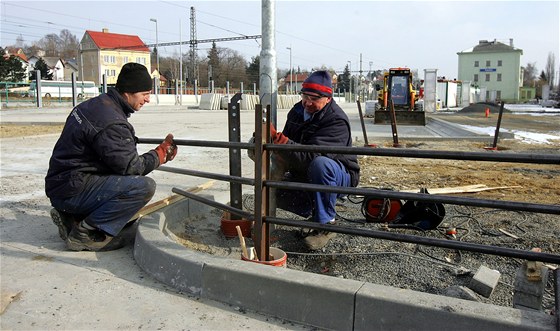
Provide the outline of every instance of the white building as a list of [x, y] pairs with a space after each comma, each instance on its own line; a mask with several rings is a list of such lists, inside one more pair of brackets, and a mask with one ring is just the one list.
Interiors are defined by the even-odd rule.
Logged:
[[470, 81], [472, 86], [477, 90], [480, 97], [478, 101], [500, 101], [515, 102], [519, 101], [519, 93], [522, 86], [523, 78], [523, 74], [521, 66], [521, 57], [523, 50], [513, 47], [513, 39], [510, 39], [509, 45], [496, 41], [480, 40], [478, 45], [466, 50], [457, 53], [459, 57], [458, 62], [458, 79], [462, 81]]

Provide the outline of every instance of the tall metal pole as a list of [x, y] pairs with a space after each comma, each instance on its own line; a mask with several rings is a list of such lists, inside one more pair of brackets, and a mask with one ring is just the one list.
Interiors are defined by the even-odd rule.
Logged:
[[261, 9], [262, 13], [261, 18], [262, 40], [262, 45], [260, 55], [259, 94], [261, 103], [264, 109], [269, 104], [272, 114], [272, 123], [276, 126], [277, 102], [277, 81], [275, 41], [275, 0], [262, 0]]
[[180, 25], [179, 34], [180, 35], [179, 39], [181, 42], [179, 45], [180, 52], [179, 53], [180, 59], [179, 76], [180, 85], [179, 96], [179, 104], [182, 105], [183, 85], [183, 65], [182, 44], [182, 22], [180, 18], [179, 21], [179, 27]]
[[350, 81], [350, 100], [352, 103], [352, 79], [353, 81], [352, 74], [352, 62], [350, 61], [348, 61], [349, 65]]
[[158, 34], [158, 23], [157, 19], [151, 18], [150, 17], [150, 21], [155, 22], [156, 30], [156, 68], [158, 72], [158, 76], [159, 74], [159, 51]]
[[155, 80], [155, 85], [156, 103], [159, 104], [159, 88], [160, 82], [159, 78], [160, 74], [159, 65], [159, 52], [158, 31], [158, 24], [157, 19], [151, 18], [150, 17], [150, 21], [155, 22], [156, 28], [156, 49], [155, 47], [156, 53], [156, 68], [158, 76]]
[[293, 78], [292, 63], [292, 48], [291, 46], [286, 48], [290, 51], [290, 94], [293, 94], [293, 83], [292, 76]]

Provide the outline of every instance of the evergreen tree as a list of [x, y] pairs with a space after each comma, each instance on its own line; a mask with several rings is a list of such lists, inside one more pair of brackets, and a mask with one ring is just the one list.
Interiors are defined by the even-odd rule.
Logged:
[[[49, 70], [48, 66], [45, 61], [41, 58], [36, 62], [36, 63], [34, 67], [35, 70], [39, 70], [41, 74], [41, 79], [47, 80], [51, 80], [53, 79], [53, 75]], [[35, 71], [33, 71], [30, 76], [30, 79], [36, 79], [35, 75]]]
[[246, 70], [247, 78], [247, 80], [248, 78], [250, 83], [255, 83], [257, 84], [257, 88], [259, 87], [259, 83], [260, 63], [260, 56], [258, 55], [256, 56], [251, 58], [251, 63], [247, 66]]
[[348, 64], [347, 64], [344, 69], [343, 73], [339, 76], [337, 90], [341, 92], [348, 91], [346, 92], [350, 91], [350, 72]]
[[[25, 71], [22, 66], [22, 62], [14, 56], [11, 56], [6, 54], [0, 59], [0, 81], [7, 82], [21, 82], [25, 77]], [[0, 48], [0, 53], [5, 54], [4, 50]]]
[[211, 48], [208, 52], [207, 59], [208, 57], [208, 79], [211, 80], [217, 80], [217, 79], [220, 75], [220, 64], [219, 51], [217, 47], [215, 42], [213, 42]]

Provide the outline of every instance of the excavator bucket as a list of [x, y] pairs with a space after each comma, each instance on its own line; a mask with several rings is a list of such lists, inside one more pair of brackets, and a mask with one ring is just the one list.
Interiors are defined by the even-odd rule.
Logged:
[[[395, 112], [396, 124], [399, 125], [412, 125], [425, 126], [426, 124], [425, 111], [404, 111], [400, 110]], [[391, 112], [388, 110], [375, 110], [374, 115], [374, 124], [384, 124], [391, 125]]]

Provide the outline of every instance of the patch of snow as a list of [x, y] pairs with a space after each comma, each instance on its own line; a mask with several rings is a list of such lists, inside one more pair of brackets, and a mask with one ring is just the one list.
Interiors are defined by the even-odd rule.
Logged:
[[[560, 132], [556, 135], [536, 133], [524, 131], [514, 130], [500, 129], [501, 132], [506, 132], [513, 133], [516, 139], [529, 143], [551, 144], [555, 144], [554, 140], [560, 141]], [[491, 136], [495, 136], [495, 127], [479, 127], [467, 125], [459, 125], [467, 130], [482, 134], [486, 134]]]

